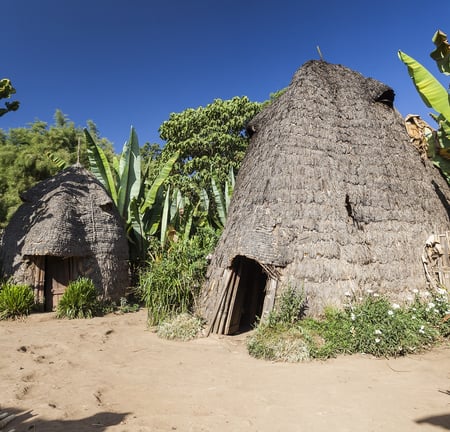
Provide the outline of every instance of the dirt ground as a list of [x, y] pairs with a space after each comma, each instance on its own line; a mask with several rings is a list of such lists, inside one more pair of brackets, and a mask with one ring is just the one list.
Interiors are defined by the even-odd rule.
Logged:
[[35, 314], [22, 321], [0, 322], [0, 410], [20, 414], [5, 430], [45, 432], [126, 431], [260, 431], [280, 432], [301, 431], [322, 432], [365, 431], [402, 432], [450, 430], [450, 345], [426, 353], [398, 359], [377, 359], [367, 356], [346, 356], [324, 362], [316, 361], [300, 364], [282, 364], [253, 359], [246, 352], [244, 335], [232, 337], [210, 337], [188, 342], [164, 341], [146, 329], [146, 311], [141, 311], [133, 314], [114, 315], [88, 320], [56, 320], [53, 314]]

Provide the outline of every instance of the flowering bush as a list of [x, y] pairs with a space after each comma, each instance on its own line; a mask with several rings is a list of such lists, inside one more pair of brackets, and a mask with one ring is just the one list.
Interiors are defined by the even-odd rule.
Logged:
[[[364, 353], [379, 356], [398, 356], [416, 352], [428, 348], [450, 334], [450, 309], [449, 296], [446, 289], [440, 288], [434, 292], [414, 293], [411, 302], [403, 305], [392, 303], [387, 297], [370, 290], [359, 296], [354, 293], [346, 293], [348, 302], [343, 309], [327, 308], [324, 316], [321, 320], [306, 318], [291, 324], [300, 331], [296, 332], [307, 346], [306, 350], [311, 358], [326, 358], [340, 354]], [[281, 336], [290, 327], [285, 325], [284, 330], [280, 331], [280, 326], [273, 325], [269, 320], [257, 328], [256, 333], [250, 339], [248, 344], [251, 353], [261, 352], [256, 342], [262, 346], [264, 338], [271, 339]]]

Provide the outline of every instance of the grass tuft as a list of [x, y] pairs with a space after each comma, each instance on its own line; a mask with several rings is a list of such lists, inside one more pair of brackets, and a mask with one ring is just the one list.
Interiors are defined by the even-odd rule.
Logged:
[[58, 304], [56, 314], [57, 318], [67, 318], [71, 319], [82, 318], [91, 318], [101, 313], [102, 308], [98, 298], [98, 293], [91, 279], [84, 277], [77, 278], [77, 280], [70, 282]]
[[28, 315], [34, 304], [34, 295], [32, 290], [28, 285], [18, 284], [14, 284], [10, 282], [5, 282], [0, 287], [0, 319], [18, 318], [25, 315]]
[[171, 319], [162, 323], [157, 326], [157, 335], [162, 338], [172, 340], [177, 340], [186, 341], [194, 339], [199, 335], [203, 327], [203, 322], [199, 317], [186, 313], [182, 313]]

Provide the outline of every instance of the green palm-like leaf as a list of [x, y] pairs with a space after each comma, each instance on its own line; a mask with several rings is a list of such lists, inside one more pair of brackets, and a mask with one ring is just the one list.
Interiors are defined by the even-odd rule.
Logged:
[[450, 108], [449, 95], [446, 89], [442, 85], [427, 69], [414, 59], [403, 52], [399, 51], [398, 55], [401, 61], [408, 67], [408, 71], [419, 93], [426, 105], [439, 113], [448, 121], [450, 121]]
[[118, 200], [116, 184], [108, 161], [102, 149], [95, 142], [87, 129], [85, 127], [84, 132], [86, 137], [88, 158], [91, 170], [96, 177], [103, 185], [117, 206], [117, 200]]
[[226, 211], [226, 205], [224, 197], [221, 190], [217, 187], [216, 181], [212, 177], [211, 182], [213, 196], [216, 206], [218, 215], [222, 226], [224, 226], [226, 221], [227, 216]]
[[162, 185], [169, 176], [171, 172], [173, 166], [179, 156], [179, 152], [176, 152], [164, 165], [159, 173], [157, 177], [152, 184], [149, 191], [146, 193], [145, 200], [141, 208], [141, 212], [145, 212], [147, 209], [152, 207], [155, 202], [157, 195], [158, 191]]
[[164, 246], [167, 237], [166, 234], [168, 226], [169, 221], [170, 201], [170, 184], [167, 189], [164, 204], [161, 221], [160, 240], [161, 245]]
[[129, 204], [132, 199], [138, 197], [140, 188], [141, 174], [141, 169], [140, 152], [137, 135], [133, 127], [132, 126], [129, 140], [125, 143], [119, 163], [119, 185], [117, 206], [121, 215], [125, 218], [128, 211]]

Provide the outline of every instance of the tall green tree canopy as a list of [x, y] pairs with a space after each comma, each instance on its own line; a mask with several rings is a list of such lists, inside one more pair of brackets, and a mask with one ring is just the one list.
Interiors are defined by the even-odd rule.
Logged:
[[261, 109], [261, 103], [251, 101], [245, 96], [225, 100], [217, 99], [207, 106], [194, 109], [190, 108], [180, 113], [172, 113], [169, 119], [162, 124], [159, 130], [161, 138], [166, 141], [162, 154], [162, 159], [164, 160], [179, 150], [180, 157], [174, 168], [174, 175], [170, 178], [171, 183], [179, 187], [184, 192], [188, 193], [201, 188], [209, 188], [213, 177], [221, 183], [225, 182], [232, 167], [237, 174], [248, 144], [248, 137], [244, 127]]
[[[76, 163], [78, 155], [78, 143], [80, 139], [82, 148], [80, 159], [84, 166], [88, 167], [83, 130], [75, 126], [59, 109], [55, 114], [55, 124], [50, 126], [46, 122], [36, 121], [27, 127], [13, 128], [8, 131], [0, 130], [0, 228], [5, 226], [14, 212], [21, 203], [20, 194], [32, 187], [36, 183], [55, 174], [65, 166]], [[112, 153], [112, 144], [103, 139], [101, 142], [107, 153]], [[62, 164], [54, 163], [61, 160]]]

